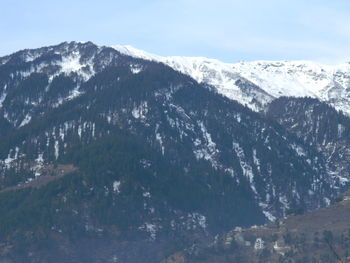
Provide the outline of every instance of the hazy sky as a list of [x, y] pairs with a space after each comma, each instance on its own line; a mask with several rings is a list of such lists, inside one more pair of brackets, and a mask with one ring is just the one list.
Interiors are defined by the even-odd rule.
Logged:
[[350, 1], [346, 0], [192, 0], [101, 0], [97, 1], [83, 0], [62, 0], [58, 1], [38, 0], [0, 0], [0, 56], [25, 48], [32, 48], [72, 40], [85, 41], [89, 40], [102, 45], [128, 44], [140, 49], [161, 55], [203, 56], [215, 58], [228, 62], [234, 62], [244, 60], [280, 60], [291, 59], [314, 60], [329, 63], [350, 61]]

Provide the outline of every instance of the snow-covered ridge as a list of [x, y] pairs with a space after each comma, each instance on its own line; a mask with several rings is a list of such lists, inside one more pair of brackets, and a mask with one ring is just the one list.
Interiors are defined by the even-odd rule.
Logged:
[[[117, 45], [111, 47], [123, 54], [142, 59], [163, 63], [182, 73], [190, 76], [200, 83], [208, 84], [216, 88], [217, 92], [256, 111], [262, 111], [274, 99], [281, 96], [302, 97], [311, 97], [321, 99], [350, 116], [350, 64], [346, 63], [333, 66], [320, 64], [309, 61], [261, 61], [232, 63], [225, 63], [218, 60], [201, 57], [186, 57], [176, 56], [164, 57], [148, 53], [130, 46]], [[50, 75], [50, 81], [56, 76], [62, 74], [69, 75], [73, 74], [77, 76], [80, 82], [86, 81], [96, 74], [95, 69], [107, 67], [111, 62], [113, 56], [99, 58], [99, 53], [104, 51], [105, 46], [97, 46], [90, 42], [85, 44], [74, 42], [69, 43], [63, 43], [58, 46], [35, 50], [26, 50], [22, 52], [22, 61], [32, 64], [31, 68], [22, 72], [17, 72], [24, 78], [35, 72], [40, 73], [46, 71], [48, 66], [56, 66], [57, 70]], [[61, 59], [36, 63], [36, 59], [48, 51], [55, 51], [55, 54], [61, 55]], [[97, 50], [88, 58], [82, 54], [82, 45], [93, 47]], [[141, 65], [130, 65], [130, 69], [133, 74], [139, 74], [143, 69]], [[77, 89], [72, 91], [67, 100], [80, 96], [81, 92]], [[0, 93], [0, 107], [6, 97], [6, 93], [4, 89]], [[0, 58], [0, 63], [5, 63], [11, 56]], [[96, 63], [102, 64], [96, 67]]]
[[[181, 57], [177, 56], [165, 57], [154, 55], [130, 46], [113, 46], [114, 49], [124, 54], [135, 57], [153, 61], [161, 62], [173, 68], [178, 71], [190, 76], [199, 82], [209, 84], [215, 87], [219, 93], [242, 103], [255, 110], [262, 110], [266, 104], [275, 98], [282, 96], [303, 97], [310, 97], [317, 98], [330, 104], [338, 110], [342, 110], [346, 114], [350, 115], [350, 64], [346, 63], [334, 66], [321, 64], [309, 61], [262, 61], [231, 63], [225, 63], [215, 59], [210, 59], [202, 57]], [[253, 102], [258, 100], [258, 104]]]

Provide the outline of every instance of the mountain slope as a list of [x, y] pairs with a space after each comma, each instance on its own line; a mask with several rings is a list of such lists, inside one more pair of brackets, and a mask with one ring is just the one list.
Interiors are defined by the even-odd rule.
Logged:
[[349, 196], [347, 195], [344, 200], [339, 199], [338, 202], [329, 207], [299, 215], [292, 215], [281, 220], [277, 223], [265, 226], [246, 229], [236, 228], [222, 235], [216, 237], [214, 241], [206, 246], [194, 245], [184, 250], [174, 254], [162, 262], [167, 263], [215, 262], [219, 263], [230, 262], [234, 263], [247, 262], [301, 262], [305, 263], [310, 262], [328, 263], [345, 262], [349, 262], [350, 259], [348, 250], [350, 243], [350, 234], [348, 226], [348, 221], [350, 209], [350, 205]]
[[305, 143], [317, 147], [324, 156], [330, 173], [339, 178], [338, 186], [341, 187], [349, 182], [349, 178], [350, 166], [349, 168], [350, 154], [349, 150], [350, 142], [350, 119], [337, 111], [325, 103], [316, 99], [306, 98], [293, 98], [282, 97], [275, 100], [269, 105], [266, 113], [268, 117], [276, 120], [288, 130], [297, 136], [303, 139]]

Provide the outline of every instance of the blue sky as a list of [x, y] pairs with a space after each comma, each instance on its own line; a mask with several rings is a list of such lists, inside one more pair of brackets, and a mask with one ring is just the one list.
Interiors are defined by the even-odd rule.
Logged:
[[0, 56], [25, 48], [33, 48], [72, 40], [85, 41], [89, 40], [102, 45], [129, 44], [137, 48], [160, 55], [206, 56], [229, 62], [257, 60], [313, 60], [328, 63], [334, 63], [350, 61], [350, 1], [346, 0], [302, 0], [190, 0], [113, 0], [101, 0], [97, 1], [83, 0], [62, 0], [58, 1], [30, 0], [1, 0], [0, 33]]

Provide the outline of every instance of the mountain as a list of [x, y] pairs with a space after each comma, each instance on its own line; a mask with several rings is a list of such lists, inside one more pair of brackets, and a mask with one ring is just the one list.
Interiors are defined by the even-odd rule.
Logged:
[[332, 66], [320, 64], [308, 61], [265, 61], [243, 62], [229, 64], [213, 59], [198, 57], [164, 57], [153, 55], [129, 46], [114, 46], [119, 52], [132, 56], [154, 61], [161, 62], [181, 72], [190, 76], [199, 82], [209, 84], [215, 87], [219, 93], [231, 99], [236, 100], [252, 109], [256, 111], [264, 110], [266, 105], [274, 99], [282, 96], [297, 97], [309, 97], [316, 98], [329, 104], [339, 111], [342, 111], [348, 115], [350, 114], [350, 64], [348, 63]]
[[[339, 113], [326, 104], [333, 113], [310, 116], [313, 122], [305, 121], [301, 105], [299, 115], [288, 116], [293, 123], [301, 123], [297, 130], [283, 119], [291, 108], [283, 108], [284, 104], [271, 102], [274, 97], [246, 78], [235, 75], [236, 92], [246, 99], [237, 103], [230, 87], [227, 91], [234, 97], [226, 96], [215, 83], [217, 76], [207, 69], [201, 82], [186, 73], [156, 59], [145, 58], [143, 53], [131, 56], [119, 47], [98, 46], [90, 42], [65, 42], [55, 46], [20, 51], [0, 59], [0, 257], [3, 262], [159, 262], [169, 255], [194, 243], [207, 242], [215, 236], [237, 226], [260, 225], [284, 216], [291, 211], [316, 209], [328, 205], [347, 184], [346, 168], [343, 175], [336, 174], [334, 168], [347, 162], [340, 155], [331, 162], [328, 155], [324, 154], [322, 141], [312, 138], [316, 133], [322, 136], [329, 131], [302, 129], [303, 125], [313, 127], [317, 120], [327, 124], [334, 115], [340, 118], [331, 127], [341, 127], [341, 137], [331, 137], [326, 141], [336, 145], [347, 138], [348, 117]], [[264, 109], [266, 113], [258, 113], [241, 104], [246, 102], [255, 109]], [[204, 69], [198, 63], [199, 71]]]

